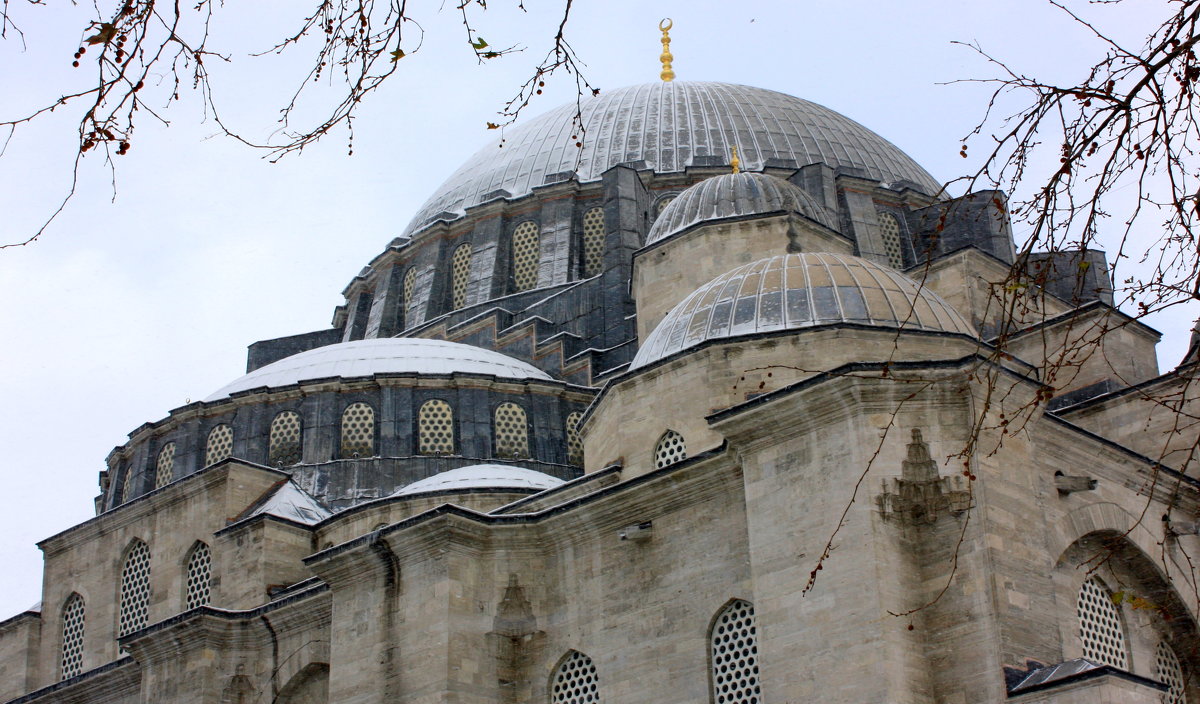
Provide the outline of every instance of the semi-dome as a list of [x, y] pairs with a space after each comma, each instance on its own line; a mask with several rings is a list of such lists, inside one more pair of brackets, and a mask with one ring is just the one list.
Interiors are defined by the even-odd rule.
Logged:
[[278, 388], [309, 380], [336, 377], [348, 378], [369, 376], [381, 373], [413, 373], [437, 375], [456, 373], [486, 374], [504, 378], [553, 380], [548, 374], [526, 363], [497, 352], [455, 342], [414, 338], [378, 338], [334, 344], [299, 353], [264, 366], [240, 377], [207, 397], [205, 401], [217, 401], [237, 392], [260, 387]]
[[940, 296], [898, 272], [858, 257], [829, 253], [803, 253], [780, 255], [746, 264], [719, 276], [696, 290], [671, 310], [648, 337], [631, 364], [633, 370], [708, 340], [841, 323], [975, 335], [972, 326]]
[[834, 230], [832, 214], [801, 188], [785, 180], [762, 173], [742, 172], [725, 174], [703, 180], [680, 193], [660, 214], [649, 231], [646, 241], [647, 246], [700, 223], [778, 213], [797, 213]]
[[478, 489], [534, 491], [546, 490], [564, 484], [563, 480], [541, 472], [517, 466], [494, 464], [478, 464], [458, 468], [437, 474], [407, 485], [394, 492], [392, 497], [467, 489]]
[[[759, 171], [768, 159], [782, 159], [800, 166], [815, 163], [860, 169], [867, 177], [885, 182], [908, 181], [932, 195], [940, 190], [939, 184], [917, 163], [891, 143], [856, 122], [822, 106], [775, 91], [726, 83], [673, 81], [638, 85], [607, 92], [576, 105], [574, 101], [507, 131], [503, 139], [485, 146], [439, 187], [410, 222], [405, 234], [416, 232], [437, 219], [461, 216], [465, 209], [500, 195], [517, 198], [550, 181], [561, 180], [564, 173], [572, 173], [582, 182], [598, 180], [603, 172], [620, 163], [645, 161], [646, 167], [660, 173], [681, 171], [697, 157], [728, 157], [736, 144], [743, 167]], [[582, 134], [583, 148], [574, 146]]]

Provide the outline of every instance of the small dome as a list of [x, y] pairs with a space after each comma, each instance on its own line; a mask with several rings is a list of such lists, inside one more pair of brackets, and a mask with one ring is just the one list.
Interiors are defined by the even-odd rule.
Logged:
[[405, 486], [391, 494], [392, 497], [466, 489], [478, 489], [540, 491], [556, 487], [564, 483], [562, 480], [541, 472], [516, 466], [493, 464], [479, 464], [454, 469], [434, 475]]
[[858, 257], [828, 253], [783, 254], [744, 265], [722, 275], [697, 289], [668, 313], [639, 350], [629, 368], [639, 368], [707, 340], [840, 323], [849, 323], [913, 330], [947, 332], [975, 336], [972, 326], [937, 294], [896, 271]]
[[494, 351], [449, 341], [414, 338], [378, 338], [340, 343], [306, 351], [266, 365], [239, 378], [207, 397], [205, 401], [217, 401], [237, 392], [260, 387], [278, 388], [309, 380], [336, 377], [348, 378], [369, 376], [381, 373], [414, 373], [436, 375], [452, 374], [456, 372], [493, 375], [501, 378], [553, 380], [548, 374], [526, 363]]
[[652, 226], [646, 240], [646, 245], [652, 244], [700, 223], [728, 219], [780, 213], [796, 213], [835, 230], [832, 216], [827, 209], [799, 187], [782, 179], [761, 173], [742, 172], [725, 174], [707, 179], [693, 185], [682, 192], [663, 210]]

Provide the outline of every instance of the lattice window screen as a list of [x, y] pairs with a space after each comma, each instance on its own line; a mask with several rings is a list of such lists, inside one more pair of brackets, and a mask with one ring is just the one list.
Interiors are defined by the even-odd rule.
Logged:
[[582, 250], [583, 254], [583, 276], [589, 277], [600, 273], [602, 269], [605, 239], [604, 213], [602, 208], [597, 207], [587, 210], [583, 218]]
[[467, 288], [469, 280], [471, 255], [472, 251], [470, 244], [464, 244], [457, 247], [453, 252], [451, 265], [452, 277], [452, 309], [458, 309], [466, 306]]
[[155, 488], [157, 489], [167, 485], [172, 481], [174, 462], [176, 450], [176, 443], [169, 441], [160, 451], [156, 459]]
[[299, 463], [302, 458], [302, 427], [301, 416], [293, 411], [283, 411], [275, 416], [270, 426], [269, 439], [269, 463], [274, 466], [290, 466]]
[[85, 629], [85, 606], [83, 598], [78, 593], [74, 593], [67, 599], [62, 612], [62, 642], [60, 679], [67, 679], [81, 673], [82, 667], [83, 648]]
[[197, 542], [191, 553], [187, 563], [186, 582], [185, 609], [189, 610], [209, 603], [210, 597], [211, 567], [211, 553], [209, 548], [204, 542]]
[[579, 465], [583, 465], [583, 448], [580, 431], [578, 426], [582, 417], [582, 412], [573, 412], [567, 416], [566, 423], [566, 431], [568, 455], [568, 462], [572, 464]]
[[681, 434], [669, 429], [659, 440], [655, 448], [654, 459], [655, 468], [662, 468], [683, 460], [687, 457], [684, 439]]
[[756, 628], [753, 604], [743, 600], [736, 600], [723, 609], [712, 627], [710, 643], [711, 681], [715, 704], [758, 704], [761, 700], [759, 673], [757, 662]]
[[515, 290], [520, 291], [528, 290], [537, 287], [538, 267], [540, 255], [539, 248], [539, 226], [531, 220], [519, 224], [515, 229], [512, 240], [513, 270], [513, 278]]
[[1124, 670], [1128, 670], [1124, 631], [1120, 614], [1109, 591], [1098, 578], [1092, 577], [1084, 582], [1079, 592], [1078, 613], [1080, 628], [1080, 636], [1083, 648], [1083, 656], [1098, 663], [1109, 665]]
[[497, 456], [508, 458], [524, 458], [529, 457], [527, 416], [523, 408], [513, 403], [502, 403], [496, 408], [494, 416], [494, 430]]
[[127, 466], [122, 482], [120, 501], [123, 504], [129, 501], [132, 495], [132, 491], [134, 483], [133, 475], [134, 471], [133, 466]]
[[879, 213], [878, 218], [885, 251], [892, 267], [898, 269], [903, 269], [904, 265], [902, 250], [900, 227], [896, 218], [888, 213]]
[[422, 404], [418, 412], [418, 453], [423, 454], [449, 454], [454, 453], [453, 412], [449, 403], [439, 399], [431, 399]]
[[232, 451], [233, 433], [231, 426], [224, 423], [213, 428], [208, 435], [205, 457], [205, 466], [212, 465], [229, 457]]
[[346, 458], [372, 456], [374, 452], [375, 421], [373, 408], [366, 403], [358, 402], [347, 407], [342, 414], [341, 429], [341, 457]]
[[415, 267], [410, 267], [406, 272], [402, 281], [402, 299], [400, 303], [401, 327], [403, 329], [411, 326], [409, 308], [413, 303], [413, 297], [415, 289], [416, 273]]
[[1172, 647], [1164, 641], [1160, 641], [1156, 649], [1155, 664], [1155, 678], [1169, 687], [1168, 692], [1162, 696], [1164, 704], [1182, 704], [1186, 701], [1185, 696], [1185, 678], [1181, 664]]
[[136, 541], [127, 555], [122, 569], [119, 614], [119, 635], [122, 636], [144, 627], [147, 621], [150, 592], [150, 554], [147, 545], [140, 541]]
[[675, 196], [669, 196], [659, 200], [655, 206], [654, 216], [657, 218], [675, 198]]
[[574, 651], [560, 664], [552, 679], [550, 704], [598, 704], [601, 700], [599, 695], [597, 671], [593, 662], [589, 657], [577, 651]]

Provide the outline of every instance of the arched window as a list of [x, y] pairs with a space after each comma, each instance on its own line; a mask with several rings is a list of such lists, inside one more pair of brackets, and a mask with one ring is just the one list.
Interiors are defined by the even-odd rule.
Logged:
[[1169, 689], [1163, 697], [1164, 704], [1183, 704], [1185, 691], [1184, 687], [1186, 682], [1180, 662], [1172, 647], [1164, 641], [1160, 641], [1157, 647], [1155, 657], [1155, 679], [1167, 685]]
[[62, 634], [60, 679], [67, 679], [82, 672], [83, 647], [85, 629], [85, 606], [83, 598], [77, 593], [72, 593], [66, 601], [62, 610]]
[[400, 308], [401, 310], [402, 321], [400, 327], [404, 329], [410, 326], [410, 308], [413, 303], [413, 298], [415, 287], [416, 271], [415, 267], [410, 267], [404, 275], [402, 285], [402, 299]]
[[134, 481], [133, 475], [134, 471], [133, 465], [127, 465], [122, 482], [120, 501], [123, 504], [129, 501], [132, 496]]
[[1099, 578], [1091, 577], [1082, 584], [1078, 600], [1078, 614], [1083, 657], [1104, 665], [1109, 665], [1124, 670], [1128, 670], [1126, 641], [1121, 616], [1109, 590]]
[[295, 465], [301, 461], [302, 455], [302, 427], [300, 415], [293, 411], [283, 411], [276, 415], [271, 424], [269, 434], [269, 464], [278, 467]]
[[538, 278], [538, 267], [540, 256], [539, 226], [533, 221], [524, 221], [517, 226], [512, 237], [512, 261], [514, 289], [518, 291], [530, 290], [536, 287]]
[[515, 403], [505, 402], [496, 407], [494, 418], [494, 428], [496, 456], [507, 458], [525, 458], [529, 457], [527, 416], [523, 408]]
[[582, 276], [590, 277], [600, 273], [602, 269], [605, 239], [604, 213], [602, 207], [595, 207], [586, 211], [583, 217], [582, 228]]
[[660, 438], [655, 448], [654, 455], [654, 465], [656, 469], [663, 468], [683, 460], [687, 457], [685, 444], [683, 436], [672, 430], [667, 430]]
[[582, 417], [582, 412], [573, 412], [567, 416], [566, 423], [566, 431], [568, 458], [569, 464], [579, 465], [583, 465], [583, 447], [579, 427], [579, 423]]
[[550, 704], [597, 704], [601, 701], [598, 689], [598, 677], [594, 663], [589, 657], [577, 651], [572, 651], [557, 667], [551, 680], [550, 691]]
[[165, 444], [158, 454], [156, 462], [155, 481], [155, 488], [157, 489], [165, 486], [171, 482], [173, 478], [173, 471], [176, 448], [176, 444], [172, 442]]
[[147, 622], [150, 596], [150, 554], [147, 545], [139, 540], [135, 540], [128, 551], [122, 568], [119, 605], [119, 624], [118, 635], [122, 636], [135, 631], [145, 626]]
[[904, 269], [904, 261], [902, 251], [900, 228], [898, 221], [894, 216], [888, 213], [879, 213], [878, 217], [884, 248], [890, 264], [894, 269]]
[[470, 244], [462, 244], [455, 249], [452, 255], [451, 269], [452, 299], [452, 309], [460, 309], [466, 305], [467, 295], [467, 287], [469, 279], [471, 256], [472, 252]]
[[669, 195], [658, 200], [655, 205], [654, 212], [654, 218], [656, 219], [674, 199], [675, 195]]
[[209, 547], [203, 542], [198, 541], [192, 549], [186, 563], [186, 577], [185, 610], [189, 610], [209, 603], [210, 599], [211, 565], [211, 553]]
[[450, 454], [454, 452], [453, 411], [449, 403], [439, 399], [431, 399], [422, 404], [418, 412], [418, 452], [425, 455]]
[[208, 435], [204, 465], [208, 466], [224, 460], [231, 455], [233, 442], [233, 430], [228, 424], [220, 424], [213, 428]]
[[372, 456], [374, 452], [375, 421], [373, 408], [365, 403], [360, 402], [349, 405], [343, 412], [341, 423], [341, 457], [348, 458]]
[[714, 703], [721, 704], [759, 703], [761, 699], [757, 655], [756, 625], [753, 604], [743, 600], [734, 600], [723, 609], [714, 621], [710, 635], [710, 678]]

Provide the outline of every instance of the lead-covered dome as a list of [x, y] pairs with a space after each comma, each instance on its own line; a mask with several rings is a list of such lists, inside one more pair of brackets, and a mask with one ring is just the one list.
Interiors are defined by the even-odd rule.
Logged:
[[236, 392], [262, 387], [279, 388], [304, 381], [334, 377], [348, 378], [369, 376], [382, 373], [413, 373], [439, 375], [458, 373], [485, 374], [503, 378], [553, 380], [548, 374], [526, 363], [497, 352], [455, 342], [414, 338], [377, 338], [334, 344], [306, 351], [266, 365], [243, 376], [223, 387], [204, 400], [209, 402], [221, 400]]
[[[766, 159], [783, 159], [802, 166], [812, 163], [860, 169], [869, 178], [886, 182], [907, 181], [934, 195], [941, 187], [925, 170], [891, 143], [856, 122], [822, 106], [775, 91], [726, 83], [677, 81], [650, 83], [618, 89], [582, 101], [577, 123], [574, 101], [507, 131], [502, 147], [495, 141], [477, 152], [430, 197], [411, 221], [405, 234], [416, 232], [437, 219], [461, 216], [465, 209], [500, 195], [520, 197], [549, 181], [562, 180], [562, 173], [573, 172], [580, 182], [598, 180], [603, 172], [620, 163], [642, 161], [655, 172], [677, 172], [692, 164], [694, 157], [718, 156], [727, 159], [736, 144], [744, 168], [760, 171]], [[583, 134], [583, 148], [575, 148], [576, 136]]]
[[835, 229], [832, 214], [798, 186], [779, 178], [762, 173], [743, 172], [725, 174], [706, 179], [689, 187], [672, 200], [656, 219], [647, 236], [646, 245], [662, 240], [700, 223], [781, 213], [795, 213], [808, 218], [830, 229]]
[[493, 464], [477, 464], [449, 470], [407, 485], [394, 492], [393, 497], [471, 489], [480, 490], [497, 490], [542, 491], [564, 484], [563, 480], [538, 471], [516, 466]]
[[854, 256], [826, 253], [785, 254], [749, 263], [712, 279], [673, 308], [650, 334], [631, 364], [633, 370], [708, 340], [841, 323], [847, 323], [922, 331], [945, 332], [976, 336], [972, 326], [937, 294], [894, 270]]

